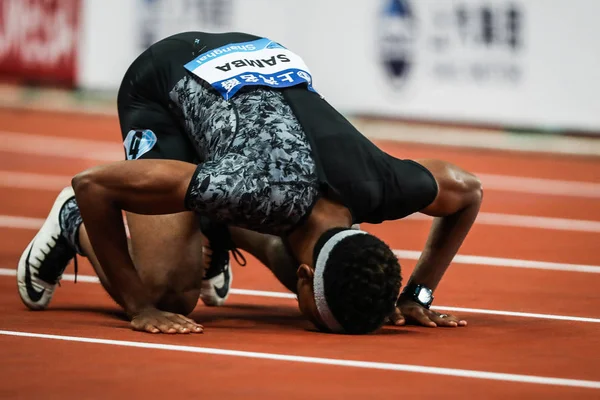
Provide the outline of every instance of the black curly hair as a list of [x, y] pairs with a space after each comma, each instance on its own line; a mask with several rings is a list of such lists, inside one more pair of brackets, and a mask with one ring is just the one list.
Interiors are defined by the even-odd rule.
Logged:
[[[379, 329], [393, 310], [398, 297], [402, 279], [400, 265], [396, 257], [388, 245], [373, 235], [367, 234], [348, 236], [342, 240], [332, 249], [326, 264], [323, 276], [325, 297], [332, 314], [347, 334], [367, 334]], [[331, 237], [348, 228], [337, 228], [326, 231], [320, 238], [315, 247], [314, 258], [315, 262], [322, 247]]]

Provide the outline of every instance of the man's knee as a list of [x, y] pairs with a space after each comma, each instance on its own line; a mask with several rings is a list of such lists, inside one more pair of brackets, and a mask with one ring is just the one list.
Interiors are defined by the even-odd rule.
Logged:
[[156, 302], [155, 307], [163, 311], [184, 315], [189, 315], [196, 307], [200, 294], [199, 290], [190, 290], [192, 291], [182, 292], [166, 291]]
[[178, 214], [153, 216], [128, 214], [127, 218], [131, 236], [131, 254], [137, 271], [143, 283], [149, 291], [156, 306], [161, 310], [183, 314], [188, 314], [193, 310], [197, 303], [205, 266], [202, 259], [202, 237], [197, 220], [192, 213], [182, 213]]
[[201, 265], [197, 265], [198, 260], [192, 260], [178, 259], [164, 265], [160, 262], [156, 260], [150, 264], [145, 263], [145, 268], [137, 271], [149, 292], [157, 308], [166, 311], [186, 315], [190, 313], [195, 307], [199, 298], [203, 269]]

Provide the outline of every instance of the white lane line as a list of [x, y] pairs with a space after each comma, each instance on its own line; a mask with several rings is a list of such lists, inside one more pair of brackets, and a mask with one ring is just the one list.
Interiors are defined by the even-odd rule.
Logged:
[[42, 225], [46, 219], [17, 216], [0, 215], [0, 228], [21, 229], [30, 229], [35, 230], [39, 229]]
[[52, 175], [32, 173], [8, 171], [0, 171], [0, 187], [24, 189], [29, 189], [55, 191], [59, 191], [70, 184], [72, 177], [63, 175]]
[[[0, 131], [0, 151], [28, 154], [65, 157], [99, 161], [105, 162], [122, 160], [124, 155], [122, 146], [119, 142], [119, 134], [115, 131], [114, 142], [106, 141], [48, 136], [14, 132]], [[485, 189], [560, 196], [600, 198], [600, 183], [571, 181], [490, 174], [476, 173], [483, 183]]]
[[[592, 273], [600, 273], [600, 266], [581, 264], [561, 263], [541, 261], [491, 257], [459, 254], [454, 257], [453, 263], [460, 264], [520, 268], [562, 271]], [[39, 229], [43, 223], [44, 219], [26, 217], [17, 217], [0, 215], [0, 228], [23, 229]], [[408, 260], [418, 260], [421, 254], [421, 251], [402, 250], [396, 249], [394, 252], [398, 258]]]
[[[475, 224], [480, 225], [505, 226], [539, 229], [545, 229], [567, 231], [590, 232], [596, 233], [600, 232], [600, 221], [571, 219], [508, 214], [484, 212], [480, 212], [477, 217]], [[432, 220], [432, 217], [419, 213], [407, 216], [406, 220]]]
[[[507, 226], [522, 227], [538, 229], [546, 229], [570, 231], [591, 232], [600, 232], [600, 221], [585, 220], [545, 217], [507, 214], [499, 213], [480, 212], [475, 223], [478, 224], [500, 226]], [[69, 185], [72, 177], [55, 175], [49, 175], [30, 173], [6, 171], [0, 171], [0, 187], [4, 187], [30, 189], [58, 191]], [[409, 220], [431, 220], [432, 218], [422, 214], [417, 213], [405, 218]], [[3, 227], [10, 227], [5, 225], [0, 225]]]
[[[532, 313], [497, 310], [441, 306], [431, 306], [434, 310], [474, 314], [481, 314], [505, 316], [540, 319], [556, 320], [577, 322], [596, 323], [600, 323], [600, 318], [556, 315], [550, 314]], [[231, 288], [231, 294], [245, 296], [261, 297], [296, 300], [297, 296], [293, 293], [283, 292], [263, 291], [247, 289], [241, 289]], [[77, 275], [77, 281], [87, 283], [100, 283], [96, 276], [86, 275]], [[12, 277], [16, 276], [16, 270], [4, 268], [0, 268], [0, 276], [8, 276]], [[73, 282], [75, 277], [73, 274], [64, 274], [62, 280]]]
[[[479, 224], [501, 226], [509, 226], [570, 231], [593, 232], [600, 232], [600, 221], [570, 219], [521, 215], [517, 215], [498, 213], [480, 212], [475, 223]], [[66, 176], [52, 175], [7, 171], [0, 171], [0, 186], [5, 187], [31, 189], [54, 190], [59, 191], [70, 183], [72, 177]], [[431, 217], [418, 213], [410, 216], [406, 219], [413, 220], [431, 220]]]
[[[549, 229], [553, 230], [587, 232], [597, 233], [600, 232], [600, 221], [559, 218], [484, 212], [480, 212], [475, 223], [479, 225], [506, 226], [539, 229]], [[20, 188], [50, 190], [58, 192], [66, 186], [70, 185], [71, 177], [64, 176], [44, 175], [29, 173], [16, 173], [4, 171], [0, 171], [0, 187]], [[406, 218], [406, 220], [432, 221], [432, 217], [419, 213], [415, 213]], [[15, 218], [28, 218], [26, 217], [10, 217], [16, 222]], [[0, 226], [10, 228], [9, 224]], [[17, 222], [16, 228], [20, 227]], [[7, 216], [0, 216], [0, 219]]]
[[[600, 221], [592, 221], [542, 217], [489, 213], [481, 212], [476, 221], [476, 225], [506, 226], [537, 229], [543, 229], [580, 232], [600, 233]], [[45, 219], [19, 216], [0, 215], [0, 228], [28, 229], [39, 229]], [[431, 221], [431, 217], [421, 214], [414, 214], [406, 218], [406, 220]], [[65, 186], [60, 186], [61, 189]], [[2, 185], [0, 180], [0, 187]]]
[[597, 157], [600, 153], [600, 142], [594, 138], [574, 138], [563, 135], [522, 132], [517, 135], [511, 134], [495, 129], [454, 127], [435, 125], [425, 125], [409, 122], [381, 120], [372, 118], [354, 118], [352, 120], [356, 127], [370, 138], [375, 139], [388, 140], [401, 143], [405, 142], [409, 143], [428, 144], [437, 146], [444, 145], [461, 148], [482, 149], [489, 149], [497, 152], [502, 150], [565, 155], [583, 155]]
[[461, 369], [432, 367], [417, 365], [377, 362], [302, 356], [212, 348], [191, 346], [152, 343], [70, 336], [54, 335], [4, 330], [0, 330], [0, 335], [64, 341], [73, 342], [159, 350], [176, 351], [180, 352], [270, 360], [323, 365], [404, 372], [487, 380], [572, 387], [596, 389], [600, 389], [600, 381], [596, 381], [572, 379], [482, 371]]
[[[533, 269], [592, 273], [600, 273], [600, 266], [579, 264], [558, 263], [552, 262], [526, 260], [468, 255], [459, 255], [454, 256], [452, 263], [457, 264], [479, 265], [505, 267]], [[401, 250], [393, 250], [398, 258], [408, 260], [418, 260], [421, 254], [419, 251]]]
[[[600, 273], [600, 266], [581, 264], [561, 263], [541, 261], [491, 257], [459, 254], [455, 256], [452, 262], [456, 264], [462, 264], [490, 266], [549, 270], [575, 272], [596, 273]], [[0, 228], [23, 229], [39, 230], [45, 219], [7, 216], [0, 215]], [[394, 252], [398, 258], [408, 260], [418, 260], [421, 254], [421, 251], [402, 250], [396, 249]]]
[[468, 313], [481, 314], [505, 316], [526, 318], [543, 319], [579, 322], [600, 323], [600, 318], [581, 317], [534, 313], [519, 312], [496, 310], [479, 309], [458, 307], [440, 306], [433, 306], [430, 308], [440, 311], [449, 312]]
[[481, 179], [484, 189], [501, 190], [526, 193], [573, 197], [579, 197], [600, 198], [600, 184], [589, 182], [566, 181], [550, 179], [510, 176], [491, 174], [483, 174], [477, 173], [476, 175]]
[[477, 217], [476, 224], [480, 224], [500, 226], [508, 226], [540, 229], [563, 230], [568, 231], [591, 232], [600, 232], [600, 221], [584, 220], [557, 218], [506, 214], [482, 212]]
[[[525, 193], [573, 197], [600, 198], [600, 184], [585, 182], [566, 181], [509, 176], [485, 174], [477, 174], [481, 179], [485, 189], [520, 192]], [[69, 184], [72, 177], [73, 176], [29, 173], [12, 171], [0, 171], [0, 185], [7, 187], [13, 187], [37, 189], [52, 190], [61, 190], [64, 186]]]
[[[0, 131], [0, 151], [22, 154], [44, 155], [108, 162], [120, 160], [124, 158], [124, 152], [123, 147], [119, 143], [85, 139], [68, 138]], [[118, 131], [115, 131], [115, 142], [119, 135]]]
[[231, 291], [232, 294], [247, 296], [260, 297], [276, 298], [291, 299], [296, 300], [297, 298], [296, 294], [285, 292], [281, 292], [263, 291], [247, 289], [238, 289], [232, 288]]

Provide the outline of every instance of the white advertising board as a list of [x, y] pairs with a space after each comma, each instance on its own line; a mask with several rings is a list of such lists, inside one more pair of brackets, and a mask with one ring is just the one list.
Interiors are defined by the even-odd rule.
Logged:
[[145, 46], [161, 37], [183, 30], [243, 31], [265, 36], [280, 42], [302, 56], [313, 73], [315, 88], [343, 113], [543, 129], [600, 131], [600, 25], [596, 22], [600, 11], [600, 0], [373, 0], [305, 0], [301, 3], [282, 0], [86, 0], [89, 19], [84, 17], [87, 59], [83, 64], [81, 84], [85, 87], [116, 88], [127, 66]]

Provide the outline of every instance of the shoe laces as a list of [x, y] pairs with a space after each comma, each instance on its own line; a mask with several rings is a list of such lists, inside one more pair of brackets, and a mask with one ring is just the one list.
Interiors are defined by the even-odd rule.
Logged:
[[[235, 247], [234, 247], [229, 250], [232, 252], [233, 257], [238, 264], [238, 265], [242, 266], [246, 266], [247, 262], [244, 256], [241, 252], [240, 250]], [[239, 260], [241, 259], [242, 261]]]
[[238, 249], [232, 239], [228, 227], [224, 225], [214, 224], [207, 220], [204, 220], [202, 225], [203, 231], [209, 242], [209, 246], [212, 251], [210, 262], [205, 272], [205, 278], [211, 278], [225, 272], [229, 261], [229, 252], [231, 251], [233, 257], [240, 266], [245, 266], [247, 262], [243, 254]]
[[199, 217], [200, 226], [201, 230], [208, 240], [213, 254], [212, 253], [209, 269], [218, 268], [223, 271], [228, 261], [229, 251], [231, 251], [234, 258], [239, 265], [244, 266], [246, 265], [246, 260], [242, 253], [237, 248], [231, 237], [231, 234], [227, 225], [216, 223], [205, 217]]
[[247, 262], [243, 254], [237, 247], [233, 246], [225, 246], [224, 247], [222, 243], [215, 252], [215, 247], [211, 247], [212, 253], [210, 262], [208, 270], [212, 270], [213, 274], [217, 272], [220, 273], [224, 272], [228, 261], [229, 252], [231, 251], [233, 257], [237, 263], [241, 266], [246, 266]]

